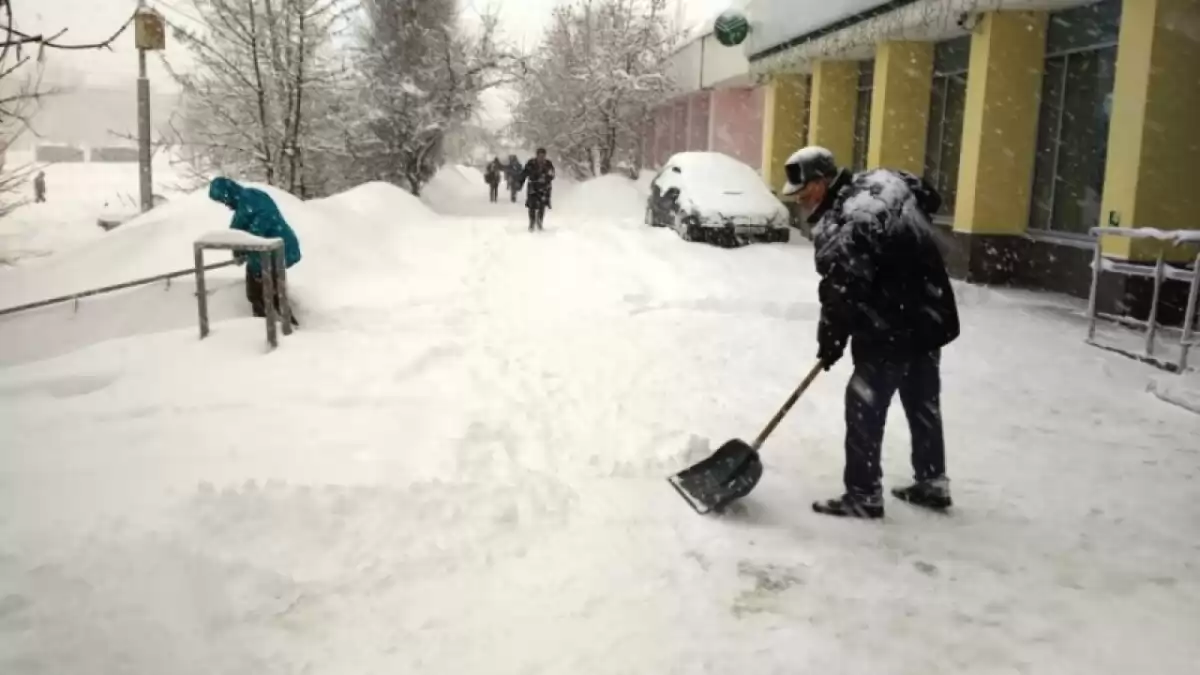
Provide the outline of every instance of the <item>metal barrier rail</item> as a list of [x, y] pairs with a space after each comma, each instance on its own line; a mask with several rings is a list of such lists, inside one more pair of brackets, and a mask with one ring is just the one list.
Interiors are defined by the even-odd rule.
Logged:
[[[127, 282], [101, 287], [81, 292], [59, 296], [47, 299], [6, 308], [0, 310], [0, 316], [7, 315], [71, 301], [93, 296], [180, 277], [194, 275], [196, 271], [193, 267], [188, 269], [146, 277]], [[207, 271], [232, 266], [238, 263], [233, 260], [210, 264], [203, 267]]]
[[[1089, 231], [1095, 238], [1092, 280], [1088, 304], [1088, 344], [1119, 353], [1173, 372], [1182, 372], [1187, 369], [1190, 348], [1200, 344], [1195, 338], [1196, 328], [1197, 305], [1200, 300], [1200, 255], [1196, 256], [1192, 269], [1166, 264], [1166, 254], [1169, 249], [1186, 245], [1200, 245], [1200, 232], [1189, 231], [1173, 232], [1121, 227], [1095, 227]], [[1098, 288], [1101, 276], [1105, 272], [1119, 275], [1154, 279], [1150, 313], [1145, 321], [1097, 311]], [[1162, 285], [1168, 280], [1189, 283], [1190, 287], [1180, 341], [1179, 359], [1173, 363], [1161, 360], [1154, 355], [1155, 338], [1159, 329], [1157, 318]], [[1104, 258], [1102, 251], [1102, 240], [1105, 235], [1134, 239], [1147, 239], [1162, 244], [1153, 267]], [[1144, 353], [1139, 354], [1095, 342], [1096, 323], [1099, 318], [1127, 325], [1146, 328]]]

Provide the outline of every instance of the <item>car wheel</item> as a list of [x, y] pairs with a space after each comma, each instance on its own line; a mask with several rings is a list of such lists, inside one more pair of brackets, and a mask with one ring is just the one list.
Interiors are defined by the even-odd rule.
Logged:
[[673, 228], [684, 241], [692, 241], [690, 234], [689, 229], [685, 224], [683, 215], [678, 211], [674, 212]]

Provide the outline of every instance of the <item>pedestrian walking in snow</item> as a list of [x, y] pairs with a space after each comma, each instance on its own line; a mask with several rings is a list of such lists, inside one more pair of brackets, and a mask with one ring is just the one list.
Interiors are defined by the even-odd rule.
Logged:
[[551, 184], [555, 177], [554, 165], [547, 157], [545, 148], [538, 148], [534, 157], [525, 166], [522, 173], [522, 182], [527, 183], [526, 204], [529, 214], [529, 231], [542, 230], [543, 226], [545, 211], [550, 202]]
[[[302, 259], [298, 238], [269, 195], [257, 189], [244, 187], [229, 178], [217, 177], [210, 183], [209, 198], [225, 205], [235, 212], [229, 227], [263, 238], [279, 238], [283, 240], [285, 266], [289, 269]], [[265, 306], [263, 296], [263, 274], [259, 258], [256, 254], [240, 258], [246, 265], [246, 296], [251, 305], [254, 316], [265, 317]], [[279, 311], [279, 296], [274, 297], [275, 306]], [[277, 278], [273, 278], [274, 288], [280, 288]], [[293, 325], [299, 325], [293, 314]]]
[[523, 167], [516, 155], [510, 155], [508, 159], [508, 163], [505, 171], [506, 175], [507, 187], [510, 193], [510, 198], [512, 203], [516, 203], [518, 194], [521, 188], [521, 178]]
[[912, 435], [912, 459], [915, 481], [911, 486], [891, 490], [895, 498], [938, 511], [951, 507], [940, 405], [940, 349], [958, 337], [960, 328], [953, 290], [928, 217], [940, 207], [941, 198], [933, 188], [908, 172], [877, 169], [854, 175], [838, 166], [830, 150], [808, 146], [788, 158], [783, 196], [794, 196], [814, 227], [814, 243], [821, 312], [818, 330], [819, 356], [827, 369], [839, 360], [849, 342], [855, 369], [845, 393], [845, 495], [813, 504], [814, 510], [827, 515], [880, 519], [884, 514], [881, 481], [881, 448], [887, 414], [893, 395], [898, 391]]
[[498, 157], [496, 157], [487, 165], [485, 173], [485, 181], [489, 187], [489, 198], [490, 202], [494, 203], [498, 201], [498, 187], [501, 180], [501, 175], [503, 171], [503, 167]]
[[36, 175], [33, 182], [35, 197], [35, 203], [42, 203], [46, 202], [46, 183], [44, 171], [39, 171]]

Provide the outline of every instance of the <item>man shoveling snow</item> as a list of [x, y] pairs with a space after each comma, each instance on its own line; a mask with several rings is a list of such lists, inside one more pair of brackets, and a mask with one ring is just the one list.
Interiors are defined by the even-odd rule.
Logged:
[[[229, 178], [217, 177], [210, 184], [209, 197], [235, 211], [229, 228], [264, 238], [278, 238], [283, 240], [285, 265], [289, 269], [301, 260], [301, 253], [298, 239], [269, 195], [260, 190], [244, 187]], [[259, 255], [250, 255], [246, 261], [246, 296], [256, 317], [265, 317], [265, 308], [263, 294], [263, 277]], [[279, 310], [279, 299], [277, 295], [273, 301]], [[277, 277], [274, 281], [274, 288], [280, 288]], [[292, 322], [299, 325], [293, 315]]]
[[940, 349], [958, 336], [960, 328], [953, 290], [928, 218], [940, 205], [940, 195], [917, 177], [902, 171], [874, 170], [852, 176], [848, 170], [838, 168], [830, 150], [812, 146], [796, 152], [786, 163], [787, 182], [781, 194], [795, 197], [814, 225], [814, 243], [821, 309], [818, 331], [819, 357], [827, 368], [840, 359], [850, 340], [855, 369], [846, 391], [845, 494], [840, 498], [813, 503], [814, 511], [829, 515], [879, 519], [884, 513], [881, 485], [881, 447], [890, 400], [898, 390], [911, 429], [914, 485], [892, 490], [896, 498], [939, 511], [951, 506], [940, 407]]

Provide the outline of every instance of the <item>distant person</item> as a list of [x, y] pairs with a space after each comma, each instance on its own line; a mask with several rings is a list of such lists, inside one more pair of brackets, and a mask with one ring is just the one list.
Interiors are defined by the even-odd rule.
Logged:
[[526, 164], [522, 173], [522, 182], [527, 183], [526, 204], [529, 214], [529, 231], [542, 231], [545, 211], [549, 205], [551, 186], [555, 176], [555, 167], [547, 157], [545, 148], [538, 148], [535, 157]]
[[35, 203], [46, 203], [46, 183], [44, 171], [39, 171], [36, 175], [33, 182], [35, 197]]
[[516, 155], [513, 154], [508, 157], [508, 163], [506, 167], [506, 173], [507, 187], [510, 193], [511, 202], [516, 203], [518, 195], [521, 189], [521, 185], [522, 165]]
[[879, 169], [856, 174], [838, 166], [830, 150], [814, 146], [798, 150], [785, 164], [787, 182], [781, 194], [797, 201], [814, 230], [815, 267], [821, 278], [818, 290], [821, 310], [817, 333], [819, 358], [827, 370], [839, 360], [849, 342], [855, 370], [845, 392], [845, 492], [841, 497], [813, 503], [813, 510], [826, 515], [860, 518], [883, 518], [881, 451], [890, 402], [898, 392], [909, 425], [914, 483], [891, 490], [895, 498], [933, 510], [946, 510], [952, 503], [947, 475], [941, 406], [941, 349], [958, 337], [960, 326], [953, 289], [929, 217], [942, 203], [934, 188], [908, 172]]
[[[225, 205], [235, 212], [229, 228], [264, 238], [278, 238], [283, 240], [285, 265], [289, 269], [302, 259], [298, 238], [285, 220], [275, 203], [264, 191], [244, 187], [229, 178], [217, 177], [210, 184], [209, 195], [211, 199]], [[254, 316], [264, 318], [263, 277], [259, 255], [239, 254], [238, 259], [246, 263], [246, 296], [251, 305]], [[275, 270], [274, 287], [278, 289], [278, 270]], [[275, 308], [279, 311], [279, 295], [274, 298]], [[293, 325], [299, 325], [293, 315], [292, 319]]]
[[498, 201], [498, 188], [503, 170], [503, 166], [497, 156], [487, 166], [485, 173], [485, 180], [489, 187], [489, 200], [494, 203]]

